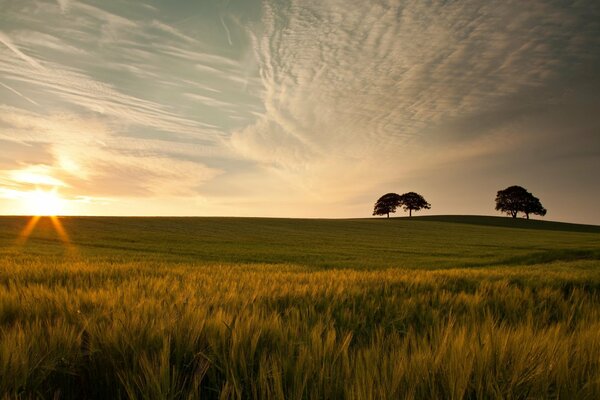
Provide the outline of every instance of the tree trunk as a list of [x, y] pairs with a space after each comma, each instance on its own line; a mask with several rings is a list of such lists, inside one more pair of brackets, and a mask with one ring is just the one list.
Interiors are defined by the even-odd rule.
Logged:
[[409, 209], [409, 217], [412, 217], [412, 209]]
[[389, 211], [387, 214], [387, 218], [389, 218]]
[[529, 213], [526, 213], [526, 219], [529, 219]]
[[515, 212], [511, 212], [512, 218], [516, 218], [517, 217], [517, 213]]

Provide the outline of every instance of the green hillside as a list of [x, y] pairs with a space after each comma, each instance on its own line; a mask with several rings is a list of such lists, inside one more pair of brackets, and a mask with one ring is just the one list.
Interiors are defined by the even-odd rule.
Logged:
[[[64, 217], [60, 219], [78, 256], [104, 259], [125, 260], [149, 260], [169, 262], [225, 263], [289, 263], [321, 268], [444, 268], [504, 265], [524, 265], [557, 261], [600, 259], [600, 227], [497, 217], [459, 216], [435, 216], [429, 217], [342, 220], [246, 218], [124, 218], [102, 217]], [[25, 245], [15, 245], [16, 239], [27, 223], [28, 217], [1, 217], [0, 250], [7, 256], [61, 256], [65, 249], [48, 218], [42, 218]]]

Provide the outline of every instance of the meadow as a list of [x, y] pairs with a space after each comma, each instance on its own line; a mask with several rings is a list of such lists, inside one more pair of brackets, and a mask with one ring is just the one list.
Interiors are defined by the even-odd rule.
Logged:
[[450, 399], [600, 398], [600, 227], [504, 218], [448, 216], [388, 219], [320, 220], [238, 218], [60, 218], [69, 239], [65, 244], [48, 219], [41, 219], [27, 240], [19, 236], [29, 221], [24, 217], [0, 217], [0, 393], [2, 398], [131, 399]]

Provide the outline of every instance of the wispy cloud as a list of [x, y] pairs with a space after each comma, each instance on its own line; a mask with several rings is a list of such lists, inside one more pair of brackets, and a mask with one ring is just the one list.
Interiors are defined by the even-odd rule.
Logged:
[[96, 119], [82, 119], [74, 115], [48, 116], [41, 117], [20, 109], [1, 107], [0, 125], [5, 126], [0, 131], [0, 140], [10, 140], [17, 137], [20, 142], [29, 144], [44, 143], [50, 146], [53, 161], [48, 165], [23, 165], [15, 161], [14, 165], [0, 172], [0, 180], [22, 187], [40, 184], [67, 187], [65, 193], [95, 197], [102, 196], [133, 196], [147, 194], [189, 195], [195, 193], [202, 183], [219, 175], [220, 171], [192, 159], [199, 154], [212, 155], [209, 151], [202, 152], [196, 145], [188, 143], [175, 144], [170, 142], [139, 138], [124, 139], [118, 132]]
[[151, 26], [169, 34], [170, 35], [176, 38], [192, 44], [199, 42], [197, 40], [183, 33], [179, 30], [172, 26], [162, 22], [158, 20], [154, 20], [151, 22]]
[[34, 68], [38, 70], [42, 70], [44, 69], [38, 61], [31, 57], [25, 54], [16, 47], [12, 42], [9, 37], [0, 31], [0, 43], [4, 44], [5, 46], [19, 58], [27, 63]]
[[231, 33], [224, 20], [222, 16], [219, 16], [221, 23], [226, 33], [227, 40], [230, 46], [234, 44], [233, 43], [231, 37]]
[[71, 6], [72, 0], [57, 0], [57, 2], [59, 6], [62, 13], [64, 13], [68, 12]]
[[183, 93], [184, 96], [199, 102], [206, 105], [213, 107], [218, 107], [227, 108], [236, 107], [236, 104], [222, 101], [218, 100], [213, 97], [204, 96], [194, 93]]
[[1, 86], [12, 92], [17, 95], [23, 98], [29, 102], [35, 105], [39, 105], [39, 104], [30, 98], [26, 96], [17, 90], [1, 82], [0, 81], [0, 86]]
[[[41, 183], [61, 185], [61, 194], [72, 198], [83, 196], [92, 199], [130, 198], [137, 196], [196, 198], [203, 185], [224, 173], [224, 161], [236, 156], [222, 142], [228, 134], [227, 126], [235, 126], [253, 119], [258, 105], [251, 105], [252, 95], [247, 91], [249, 75], [242, 64], [234, 58], [209, 50], [211, 45], [161, 19], [157, 8], [142, 8], [138, 12], [120, 13], [86, 2], [60, 1], [54, 4], [42, 2], [29, 5], [28, 12], [17, 12], [26, 5], [16, 5], [10, 12], [15, 23], [0, 33], [0, 89], [6, 89], [4, 96], [0, 91], [0, 138], [4, 149], [19, 149], [17, 158], [0, 154], [0, 186], [7, 190], [26, 191]], [[27, 110], [15, 98], [25, 99], [32, 107]], [[207, 66], [202, 73], [197, 65]], [[56, 25], [45, 21], [61, 21]]]
[[[111, 85], [96, 80], [87, 76], [84, 72], [57, 64], [53, 62], [46, 62], [46, 66], [42, 67], [40, 63], [31, 57], [24, 55], [13, 44], [11, 50], [17, 54], [22, 54], [19, 59], [11, 58], [0, 61], [0, 70], [9, 79], [33, 85], [57, 96], [75, 105], [97, 113], [118, 118], [118, 120], [133, 124], [152, 127], [159, 130], [209, 138], [219, 135], [209, 125], [183, 117], [169, 110], [170, 107], [123, 93]], [[25, 60], [36, 68], [28, 68], [19, 60]]]
[[[233, 147], [251, 159], [270, 165], [293, 181], [302, 181], [316, 193], [339, 190], [349, 184], [338, 176], [362, 176], [351, 166], [360, 164], [365, 177], [353, 185], [357, 192], [396, 181], [408, 181], [413, 170], [431, 170], [445, 164], [501, 154], [529, 139], [525, 133], [510, 137], [493, 131], [474, 131], [471, 137], [443, 127], [464, 118], [474, 120], [507, 101], [563, 78], [565, 69], [574, 68], [587, 59], [590, 47], [598, 45], [594, 24], [584, 24], [586, 5], [541, 2], [484, 3], [479, 1], [422, 3], [418, 1], [368, 3], [333, 1], [291, 1], [286, 3], [265, 1], [262, 29], [256, 31], [254, 43], [264, 87], [265, 117], [254, 125], [234, 133], [231, 142]], [[548, 98], [538, 97], [533, 101], [546, 102]]]
[[63, 54], [82, 56], [86, 54], [86, 51], [80, 47], [73, 46], [68, 44], [64, 41], [55, 36], [46, 33], [27, 30], [21, 30], [13, 33], [13, 35], [18, 43], [25, 49], [29, 49], [41, 51], [48, 50], [57, 51]]

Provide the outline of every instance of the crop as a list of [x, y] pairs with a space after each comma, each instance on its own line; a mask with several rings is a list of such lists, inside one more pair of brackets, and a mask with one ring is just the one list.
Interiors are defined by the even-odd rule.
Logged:
[[[24, 222], [6, 218], [0, 267], [0, 393], [6, 398], [288, 399], [509, 398], [600, 398], [600, 280], [597, 233], [535, 229], [531, 230], [435, 221], [372, 221], [222, 220], [209, 221], [205, 229], [213, 229], [212, 242], [200, 244], [202, 221], [121, 219], [99, 231], [100, 220], [71, 220], [65, 224], [72, 241], [67, 247], [42, 226], [26, 245], [15, 246], [11, 240]], [[392, 231], [400, 234], [404, 244], [397, 250], [399, 239], [381, 240]], [[269, 262], [260, 262], [261, 254], [271, 249]], [[237, 236], [239, 243], [224, 241]], [[425, 267], [433, 259], [435, 268]], [[302, 252], [309, 253], [303, 264]]]

